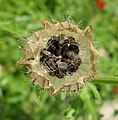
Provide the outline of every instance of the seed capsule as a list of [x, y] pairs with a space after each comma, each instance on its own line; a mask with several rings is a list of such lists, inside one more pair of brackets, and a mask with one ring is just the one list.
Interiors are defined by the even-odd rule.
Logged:
[[[83, 86], [85, 81], [87, 81], [87, 80], [98, 76], [98, 72], [96, 70], [95, 54], [96, 52], [94, 45], [93, 37], [90, 26], [88, 26], [83, 30], [73, 23], [66, 21], [53, 24], [46, 20], [47, 21], [43, 21], [44, 27], [44, 28], [38, 31], [37, 31], [28, 38], [27, 39], [27, 43], [24, 47], [24, 50], [25, 58], [21, 59], [18, 63], [21, 65], [26, 66], [28, 69], [29, 74], [33, 80], [34, 85], [35, 84], [39, 84], [42, 88], [51, 90], [52, 95], [54, 95], [58, 92], [65, 91], [76, 91]], [[38, 59], [38, 57], [40, 57], [39, 62], [40, 60], [40, 64], [37, 63]], [[81, 50], [81, 54], [79, 53]], [[47, 39], [47, 44], [46, 42]]]

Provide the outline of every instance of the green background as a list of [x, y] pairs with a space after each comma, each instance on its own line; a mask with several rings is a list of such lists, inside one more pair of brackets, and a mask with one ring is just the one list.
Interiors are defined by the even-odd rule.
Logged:
[[[74, 120], [79, 119], [88, 120], [88, 116], [89, 117], [94, 120], [99, 120], [102, 115], [99, 111], [100, 107], [102, 106], [104, 101], [108, 100], [112, 101], [118, 99], [118, 96], [114, 93], [114, 89], [116, 85], [112, 84], [114, 79], [114, 78], [118, 76], [118, 33], [117, 35], [118, 21], [117, 17], [118, 15], [118, 6], [117, 8], [118, 0], [104, 0], [105, 4], [104, 9], [99, 9], [96, 3], [96, 0], [18, 0], [0, 0], [0, 120]], [[80, 28], [84, 29], [88, 25], [92, 25], [95, 42], [95, 47], [103, 53], [103, 57], [97, 58], [99, 62], [98, 70], [99, 70], [102, 77], [112, 77], [110, 84], [94, 84], [90, 82], [83, 88], [79, 91], [75, 93], [61, 93], [55, 96], [51, 96], [49, 92], [42, 90], [37, 86], [31, 86], [31, 78], [28, 77], [26, 73], [26, 69], [18, 66], [16, 62], [23, 56], [20, 47], [22, 47], [24, 43], [22, 37], [26, 36], [26, 32], [29, 36], [33, 31], [39, 30], [42, 26], [41, 21], [46, 19], [53, 22], [69, 20], [74, 21]], [[114, 112], [118, 114], [118, 110]]]

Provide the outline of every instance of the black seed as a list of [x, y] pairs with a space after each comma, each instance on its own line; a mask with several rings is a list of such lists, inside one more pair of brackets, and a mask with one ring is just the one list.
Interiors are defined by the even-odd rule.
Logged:
[[75, 60], [74, 59], [76, 56], [76, 54], [72, 51], [68, 51], [66, 54], [67, 58], [71, 60]]
[[65, 56], [66, 52], [67, 54], [68, 48], [68, 44], [64, 44], [62, 47], [61, 51], [61, 55], [64, 56]]
[[55, 40], [58, 41], [58, 38], [56, 36], [52, 36], [50, 40], [49, 38], [47, 45], [50, 45], [54, 39]]
[[70, 63], [67, 71], [70, 75], [73, 71], [74, 73], [78, 68], [75, 64], [71, 63]]
[[58, 69], [57, 69], [55, 73], [55, 74], [58, 78], [62, 78], [66, 75], [65, 74], [62, 70]]
[[42, 49], [44, 50], [41, 50], [40, 55], [40, 62], [42, 62], [51, 55], [50, 54], [46, 49]]
[[50, 52], [55, 55], [60, 55], [61, 49], [61, 47], [58, 41], [56, 40], [52, 40], [48, 46], [47, 50]]
[[72, 51], [78, 54], [79, 52], [79, 46], [76, 44], [74, 43], [70, 45], [68, 49], [70, 50], [68, 51]]
[[55, 58], [51, 57], [49, 58], [47, 58], [43, 63], [45, 67], [49, 70], [55, 70], [57, 67], [56, 63]]
[[66, 71], [68, 68], [68, 64], [65, 62], [60, 62], [60, 64], [58, 66], [61, 70]]

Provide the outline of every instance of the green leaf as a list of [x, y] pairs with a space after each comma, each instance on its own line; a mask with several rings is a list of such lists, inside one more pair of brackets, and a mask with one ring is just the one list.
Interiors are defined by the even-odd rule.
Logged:
[[89, 91], [89, 87], [87, 86], [83, 88], [80, 94], [80, 96], [83, 101], [83, 102], [92, 116], [94, 120], [97, 120], [98, 116], [97, 115], [97, 111], [94, 104], [93, 105], [93, 100], [91, 100], [91, 97]]
[[101, 99], [101, 97], [98, 90], [97, 90], [96, 86], [92, 83], [88, 82], [87, 84], [90, 89], [93, 93], [96, 99], [100, 100], [99, 101], [99, 102], [103, 101]]
[[76, 110], [82, 110], [83, 106], [83, 102], [81, 98], [79, 97], [81, 96], [77, 96], [72, 102], [71, 100], [71, 107]]
[[74, 120], [74, 116], [73, 115], [75, 112], [75, 110], [69, 107], [64, 114], [65, 115], [67, 119], [72, 120]]

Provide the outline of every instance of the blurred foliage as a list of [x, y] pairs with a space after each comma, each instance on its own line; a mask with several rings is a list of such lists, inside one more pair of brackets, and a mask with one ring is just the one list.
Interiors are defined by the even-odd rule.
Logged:
[[118, 37], [117, 30], [118, 26], [117, 22], [118, 10], [117, 6], [118, 0], [104, 0], [105, 4], [105, 8], [102, 10], [99, 9], [96, 4], [96, 0], [34, 0], [22, 0], [18, 1], [14, 0], [0, 0], [0, 120], [67, 120], [74, 120], [78, 119], [89, 120], [99, 120], [101, 116], [99, 112], [99, 109], [102, 104], [102, 101], [107, 100], [112, 100], [117, 98], [113, 91], [114, 85], [110, 85], [96, 84], [96, 86], [92, 83], [88, 83], [86, 86], [76, 93], [61, 93], [54, 97], [51, 96], [47, 91], [43, 90], [36, 86], [31, 86], [31, 78], [27, 77], [25, 69], [19, 67], [16, 63], [22, 56], [21, 49], [20, 51], [19, 46], [22, 46], [24, 43], [21, 38], [25, 35], [26, 31], [29, 33], [33, 31], [37, 30], [41, 28], [41, 20], [47, 19], [54, 22], [68, 20], [74, 21], [80, 28], [84, 29], [89, 24], [92, 26], [94, 35], [96, 48], [100, 50], [104, 55], [100, 58], [96, 58], [101, 62], [98, 68], [102, 76], [118, 77]]

